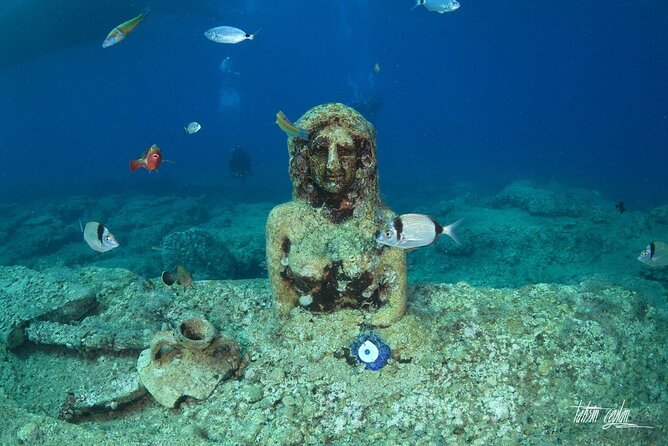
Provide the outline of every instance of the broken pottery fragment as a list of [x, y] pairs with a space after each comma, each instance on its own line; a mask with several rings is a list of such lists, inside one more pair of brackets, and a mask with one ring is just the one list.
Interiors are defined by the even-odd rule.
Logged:
[[219, 336], [212, 324], [201, 318], [189, 318], [180, 323], [176, 332], [161, 332], [155, 335], [151, 342], [151, 348], [142, 351], [138, 360], [137, 367], [142, 382], [152, 396], [164, 407], [175, 407], [185, 396], [201, 400], [208, 398], [218, 383], [237, 370], [241, 364], [240, 349], [235, 341]]
[[123, 375], [99, 387], [80, 393], [68, 393], [65, 401], [61, 407], [57, 418], [68, 421], [74, 421], [83, 416], [95, 413], [114, 411], [142, 397], [147, 393], [145, 388], [141, 383], [138, 374], [136, 372]]

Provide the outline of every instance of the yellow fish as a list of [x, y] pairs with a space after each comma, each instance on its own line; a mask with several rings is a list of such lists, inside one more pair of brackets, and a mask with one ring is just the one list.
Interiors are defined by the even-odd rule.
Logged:
[[146, 8], [142, 13], [135, 17], [119, 25], [112, 30], [107, 36], [102, 45], [103, 48], [107, 48], [116, 44], [122, 40], [140, 24], [151, 12], [150, 8]]
[[308, 141], [308, 131], [305, 129], [296, 127], [295, 125], [290, 122], [282, 111], [279, 111], [276, 116], [276, 122], [281, 130], [282, 130], [291, 137], [297, 137]]

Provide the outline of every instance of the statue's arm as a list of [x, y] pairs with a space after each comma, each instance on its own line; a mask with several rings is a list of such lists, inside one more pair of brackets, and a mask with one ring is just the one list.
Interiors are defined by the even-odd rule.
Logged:
[[284, 269], [281, 260], [288, 254], [284, 251], [289, 248], [290, 243], [288, 235], [288, 225], [291, 223], [282, 217], [284, 204], [273, 209], [268, 218], [266, 228], [266, 244], [267, 266], [269, 278], [272, 290], [276, 299], [280, 305], [279, 311], [283, 314], [287, 313], [296, 303], [299, 297], [297, 293], [291, 285], [281, 277], [281, 273]]
[[406, 253], [403, 250], [395, 248], [384, 249], [381, 255], [381, 271], [383, 271], [384, 280], [388, 282], [385, 285], [387, 301], [386, 305], [375, 314], [372, 319], [372, 324], [379, 326], [388, 326], [403, 316], [406, 310], [407, 296]]

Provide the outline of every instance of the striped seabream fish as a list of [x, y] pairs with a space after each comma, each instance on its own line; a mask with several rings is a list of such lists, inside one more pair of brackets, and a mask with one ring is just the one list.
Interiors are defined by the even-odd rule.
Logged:
[[93, 221], [86, 223], [85, 227], [82, 226], [81, 221], [79, 221], [80, 227], [83, 233], [84, 239], [90, 248], [99, 252], [105, 252], [114, 249], [120, 245], [114, 236], [103, 224]]
[[658, 241], [654, 241], [649, 244], [636, 259], [649, 266], [656, 267], [668, 266], [668, 244]]
[[460, 224], [463, 218], [447, 226], [442, 226], [430, 217], [422, 214], [405, 214], [394, 218], [388, 222], [384, 229], [380, 231], [376, 234], [376, 241], [382, 244], [408, 250], [428, 245], [432, 243], [442, 234], [446, 234], [458, 244], [460, 244], [453, 230]]

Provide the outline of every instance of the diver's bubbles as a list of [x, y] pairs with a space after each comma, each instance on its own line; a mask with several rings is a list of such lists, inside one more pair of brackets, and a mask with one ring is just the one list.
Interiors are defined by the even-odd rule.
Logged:
[[227, 56], [221, 62], [219, 66], [219, 71], [222, 73], [227, 74], [232, 72], [232, 65], [233, 65], [231, 57]]
[[219, 112], [225, 111], [238, 108], [240, 104], [240, 94], [237, 90], [229, 88], [224, 87], [219, 90]]

